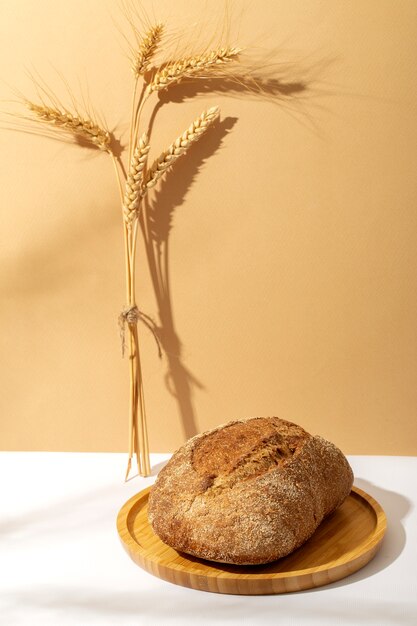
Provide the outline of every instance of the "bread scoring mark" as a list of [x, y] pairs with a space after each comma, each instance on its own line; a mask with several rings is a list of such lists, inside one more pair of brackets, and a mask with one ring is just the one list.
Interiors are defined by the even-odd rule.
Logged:
[[300, 427], [276, 418], [260, 418], [242, 422], [235, 422], [220, 430], [215, 431], [196, 441], [191, 453], [191, 463], [194, 470], [201, 475], [200, 493], [213, 495], [226, 488], [231, 488], [236, 484], [251, 479], [287, 464], [302, 446], [305, 440], [311, 436]]

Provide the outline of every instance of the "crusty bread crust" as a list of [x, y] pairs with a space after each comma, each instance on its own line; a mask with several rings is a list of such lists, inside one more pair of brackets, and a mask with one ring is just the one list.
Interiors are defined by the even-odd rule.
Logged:
[[273, 417], [261, 417], [234, 421], [192, 438], [178, 450], [159, 474], [150, 494], [148, 516], [154, 531], [166, 543], [177, 550], [205, 559], [234, 564], [258, 564], [270, 562], [287, 555], [305, 542], [314, 532], [324, 518], [342, 504], [350, 492], [353, 481], [353, 473], [345, 457], [337, 447], [320, 437], [313, 437], [298, 425]]

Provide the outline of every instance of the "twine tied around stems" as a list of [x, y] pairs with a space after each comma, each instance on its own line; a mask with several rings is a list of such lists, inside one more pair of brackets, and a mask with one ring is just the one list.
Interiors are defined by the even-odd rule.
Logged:
[[162, 347], [156, 331], [157, 326], [153, 319], [138, 309], [139, 308], [135, 305], [129, 307], [125, 307], [120, 314], [118, 320], [120, 332], [122, 351], [122, 357], [124, 357], [126, 347], [125, 334], [125, 328], [126, 324], [130, 325], [134, 325], [141, 321], [144, 323], [151, 332], [157, 345], [159, 359], [162, 358]]

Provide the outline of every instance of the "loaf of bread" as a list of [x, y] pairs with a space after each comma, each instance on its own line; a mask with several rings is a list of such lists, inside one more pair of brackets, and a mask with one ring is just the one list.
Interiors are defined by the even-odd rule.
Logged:
[[318, 436], [312, 436], [299, 426], [275, 417], [259, 417], [234, 421], [192, 438], [177, 451], [159, 474], [150, 494], [148, 514], [151, 525], [161, 540], [175, 549], [204, 559], [233, 564], [258, 564], [270, 562], [287, 555], [300, 546], [312, 535], [323, 519], [341, 505], [350, 492], [353, 481], [353, 473], [344, 455], [335, 445]]

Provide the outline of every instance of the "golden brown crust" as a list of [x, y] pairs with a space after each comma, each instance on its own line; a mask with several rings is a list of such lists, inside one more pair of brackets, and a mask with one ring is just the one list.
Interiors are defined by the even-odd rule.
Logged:
[[352, 471], [345, 457], [338, 448], [320, 437], [313, 437], [299, 426], [275, 417], [234, 421], [192, 438], [176, 452], [160, 473], [149, 497], [149, 519], [155, 531], [164, 542], [178, 550], [206, 559], [234, 564], [256, 564], [270, 562], [288, 554], [305, 542], [313, 533], [324, 517], [337, 508], [349, 494], [353, 480]]

